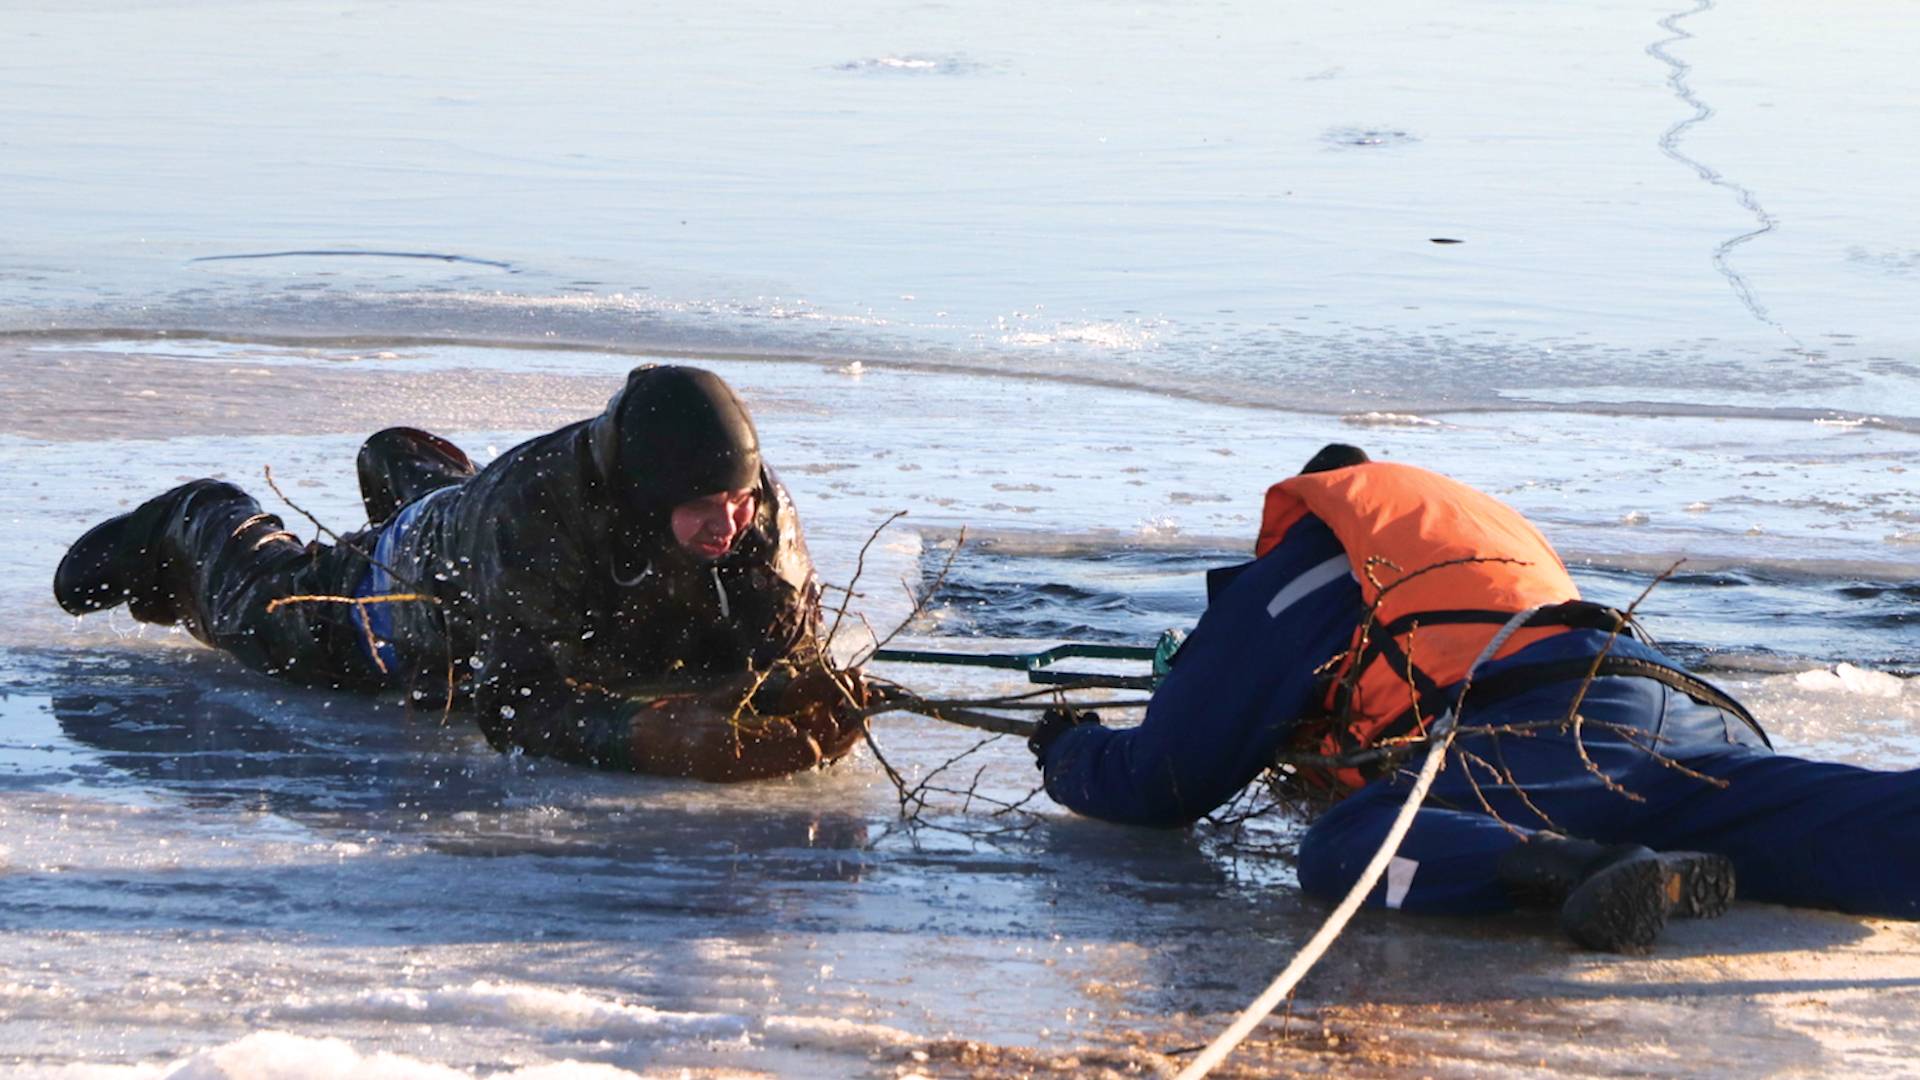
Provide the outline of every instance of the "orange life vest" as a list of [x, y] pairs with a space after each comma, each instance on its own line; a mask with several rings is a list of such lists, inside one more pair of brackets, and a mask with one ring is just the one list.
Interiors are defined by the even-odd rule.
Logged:
[[[1459, 683], [1503, 622], [1527, 608], [1579, 600], [1579, 591], [1548, 541], [1517, 512], [1492, 497], [1430, 471], [1398, 463], [1374, 462], [1286, 479], [1268, 490], [1256, 554], [1265, 555], [1308, 513], [1330, 527], [1344, 549], [1369, 611], [1333, 671], [1324, 704], [1329, 723], [1302, 727], [1308, 746], [1329, 757], [1420, 736], [1446, 699], [1444, 689]], [[1528, 625], [1506, 641], [1494, 658], [1504, 658], [1568, 627]], [[1359, 769], [1344, 768], [1322, 777], [1345, 787], [1359, 788], [1369, 777]]]

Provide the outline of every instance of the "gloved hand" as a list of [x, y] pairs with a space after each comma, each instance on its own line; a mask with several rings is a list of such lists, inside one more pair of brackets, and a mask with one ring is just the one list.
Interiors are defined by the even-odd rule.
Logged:
[[844, 703], [849, 696], [855, 708], [866, 703], [868, 689], [861, 672], [858, 668], [840, 672], [837, 678], [816, 662], [797, 667], [789, 663], [782, 663], [761, 680], [750, 701], [750, 707], [757, 714], [772, 716], [789, 715], [821, 702]]
[[1036, 756], [1036, 768], [1044, 768], [1046, 753], [1051, 744], [1068, 729], [1080, 724], [1100, 724], [1100, 719], [1097, 713], [1090, 711], [1076, 711], [1065, 707], [1056, 707], [1045, 710], [1028, 741], [1029, 750]]
[[770, 700], [762, 702], [757, 694], [752, 708], [743, 708], [738, 680], [715, 688], [631, 698], [619, 708], [624, 748], [617, 762], [634, 772], [728, 782], [784, 775], [844, 757], [866, 731], [860, 709], [867, 696], [865, 680], [857, 668], [832, 675], [816, 666], [780, 673], [781, 684], [770, 691], [764, 682], [760, 687]]
[[819, 747], [821, 761], [833, 761], [845, 755], [866, 731], [860, 711], [868, 700], [868, 688], [862, 672], [858, 667], [835, 672], [818, 663], [809, 663], [797, 668], [784, 664], [767, 681], [751, 703], [757, 718], [790, 724], [798, 732], [812, 738]]

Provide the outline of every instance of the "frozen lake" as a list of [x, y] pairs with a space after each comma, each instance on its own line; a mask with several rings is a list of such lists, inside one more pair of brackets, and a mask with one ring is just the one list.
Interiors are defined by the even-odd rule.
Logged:
[[[1920, 764], [1920, 371], [1919, 18], [1882, 0], [1552, 4], [669, 4], [17, 2], [0, 19], [0, 346], [0, 874], [0, 1065], [29, 1076], [434, 1077], [1165, 1075], [1271, 978], [1322, 916], [1293, 889], [1288, 821], [1160, 834], [1076, 820], [1041, 800], [1001, 817], [946, 797], [912, 829], [870, 754], [808, 777], [727, 789], [590, 773], [492, 754], [466, 720], [277, 686], [124, 612], [70, 620], [47, 591], [60, 551], [87, 526], [183, 479], [214, 474], [266, 493], [262, 468], [329, 525], [357, 526], [351, 455], [366, 432], [400, 422], [448, 433], [480, 458], [597, 410], [632, 363], [693, 356], [739, 385], [799, 506], [824, 577], [845, 583], [872, 528], [905, 509], [870, 557], [862, 610], [889, 627], [967, 529], [947, 590], [903, 641], [946, 648], [1147, 639], [1200, 613], [1200, 572], [1249, 550], [1263, 489], [1331, 439], [1441, 470], [1499, 495], [1542, 524], [1592, 597], [1621, 604], [1684, 556], [1644, 609], [1655, 635], [1748, 701], [1784, 750], [1897, 768]], [[1277, 1023], [1234, 1060], [1238, 1075], [1904, 1074], [1920, 1052], [1920, 927], [1747, 905], [1717, 923], [1676, 926], [1650, 959], [1576, 955], [1542, 922], [1360, 918]], [[923, 778], [978, 741], [963, 730], [891, 716], [877, 734], [894, 765]], [[1036, 783], [1024, 747], [991, 744], [945, 774], [1009, 801]], [[931, 692], [992, 690], [993, 679], [901, 666], [885, 673]]]
[[685, 350], [799, 353], [1031, 372], [1317, 410], [1545, 401], [1621, 410], [1759, 408], [1919, 418], [1920, 137], [1911, 121], [1920, 20], [1881, 0], [1836, 0], [1811, 20], [1793, 3], [1496, 3], [1274, 6], [1257, 3], [694, 5], [448, 3], [40, 3], [22, 0], [0, 16], [15, 51], [0, 79], [7, 196], [0, 211], [0, 325], [568, 340]]
[[[733, 789], [603, 774], [494, 755], [463, 716], [446, 726], [392, 703], [288, 689], [120, 612], [73, 621], [52, 606], [45, 587], [63, 545], [92, 519], [200, 471], [255, 485], [267, 464], [298, 503], [339, 527], [354, 519], [353, 434], [408, 416], [448, 432], [483, 457], [604, 399], [628, 361], [600, 355], [439, 347], [350, 360], [335, 352], [189, 341], [31, 347], [6, 356], [5, 392], [22, 403], [0, 440], [12, 484], [0, 501], [18, 571], [1, 586], [0, 891], [0, 1040], [28, 1074], [144, 1076], [196, 1054], [247, 1077], [287, 1060], [412, 1077], [589, 1062], [639, 1075], [945, 1075], [1165, 1071], [1265, 980], [1320, 917], [1292, 888], [1287, 820], [1164, 834], [1073, 819], [1044, 803], [1000, 817], [941, 796], [917, 828], [901, 823], [894, 791], [866, 752], [825, 773]], [[1234, 409], [1125, 391], [757, 361], [715, 362], [754, 404], [828, 580], [847, 581], [858, 544], [893, 509], [910, 513], [875, 545], [861, 607], [882, 628], [908, 611], [894, 580], [925, 581], [960, 524], [993, 523], [958, 559], [941, 599], [903, 642], [953, 648], [1075, 640], [1143, 640], [1200, 612], [1199, 570], [1244, 552], [1272, 442], [1233, 425]], [[1719, 923], [1677, 926], [1652, 960], [1572, 954], [1542, 922], [1364, 919], [1304, 988], [1299, 1029], [1262, 1035], [1246, 1067], [1398, 1074], [1457, 1057], [1463, 1071], [1504, 1070], [1516, 1047], [1562, 1071], [1597, 1072], [1674, 1057], [1671, 1075], [1692, 1074], [1691, 1028], [1743, 1019], [1712, 1048], [1732, 1068], [1858, 1064], [1911, 1045], [1836, 1043], [1828, 1024], [1910, 1023], [1920, 979], [1920, 932], [1912, 926], [1748, 906]], [[1893, 765], [1920, 765], [1920, 694], [1911, 675], [1913, 582], [1890, 563], [1770, 563], [1751, 554], [1758, 538], [1697, 528], [1661, 542], [1718, 555], [1726, 568], [1679, 576], [1648, 602], [1652, 628], [1747, 698], [1784, 748]], [[1593, 495], [1549, 530], [1597, 553], [1575, 569], [1590, 594], [1625, 601], [1649, 576], [1622, 537], [1645, 536]], [[1364, 441], [1383, 456], [1432, 458], [1484, 481], [1498, 456], [1468, 417], [1368, 428]], [[977, 744], [971, 732], [898, 716], [878, 725], [891, 761], [917, 779]], [[1036, 783], [1025, 748], [1002, 743], [949, 769], [956, 786], [1015, 801]], [[1720, 441], [1712, 455], [1662, 448], [1719, 471], [1699, 483], [1736, 486], [1746, 457], [1782, 448]], [[898, 665], [886, 673], [926, 692], [975, 692], [1009, 684]], [[1287, 460], [1354, 428], [1335, 417], [1295, 416]], [[1070, 412], [1096, 434], [1083, 447], [1020, 424], [1033, 410]], [[1634, 1032], [1607, 1054], [1564, 1036], [1597, 1024]], [[1543, 515], [1571, 492], [1537, 484], [1509, 494]], [[1803, 424], [1809, 440], [1906, 437]], [[912, 406], [931, 399], [967, 421], [928, 422]], [[1778, 533], [1831, 522], [1782, 514]]]

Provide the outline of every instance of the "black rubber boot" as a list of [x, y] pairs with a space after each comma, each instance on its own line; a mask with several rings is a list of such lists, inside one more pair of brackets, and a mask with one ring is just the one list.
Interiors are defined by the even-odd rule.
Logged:
[[170, 624], [178, 620], [174, 591], [162, 585], [173, 576], [171, 546], [163, 542], [169, 524], [196, 493], [218, 482], [198, 479], [147, 501], [137, 508], [93, 527], [71, 546], [56, 570], [53, 587], [56, 600], [67, 613], [81, 615], [128, 603], [135, 617], [146, 622]]
[[1709, 918], [1724, 914], [1733, 900], [1735, 883], [1732, 862], [1723, 856], [1696, 852], [1657, 852], [1635, 844], [1606, 845], [1540, 832], [1510, 850], [1500, 861], [1499, 879], [1520, 906], [1560, 907], [1562, 929], [1581, 947], [1602, 951], [1638, 953], [1648, 951], [1671, 916]]
[[468, 456], [450, 441], [420, 429], [398, 427], [381, 430], [368, 438], [357, 455], [356, 469], [369, 524], [379, 524], [389, 519], [398, 509], [439, 488], [457, 484], [475, 475], [478, 470]]

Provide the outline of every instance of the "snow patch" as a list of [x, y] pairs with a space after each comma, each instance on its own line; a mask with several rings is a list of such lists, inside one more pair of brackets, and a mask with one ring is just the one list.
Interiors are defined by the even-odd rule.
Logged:
[[1005, 334], [1000, 339], [1003, 343], [1015, 346], [1042, 347], [1072, 344], [1119, 351], [1136, 351], [1152, 345], [1156, 339], [1155, 332], [1143, 325], [1114, 322], [1090, 322], [1079, 324], [1062, 324], [1050, 331], [1021, 331]]
[[730, 1014], [675, 1012], [531, 985], [477, 981], [467, 986], [425, 990], [406, 988], [373, 989], [351, 995], [320, 999], [291, 996], [277, 1014], [304, 1018], [483, 1024], [494, 1027], [506, 1022], [527, 1033], [553, 1038], [628, 1040], [639, 1038], [741, 1039], [746, 1035], [747, 1021]]
[[1843, 663], [1833, 667], [1747, 679], [1728, 679], [1728, 689], [1751, 708], [1772, 737], [1777, 750], [1798, 755], [1876, 768], [1912, 768], [1920, 762], [1920, 677], [1909, 678]]
[[857, 59], [835, 65], [836, 71], [875, 74], [934, 75], [966, 75], [982, 69], [984, 65], [961, 54], [900, 54]]
[[815, 1017], [768, 1017], [764, 1023], [764, 1034], [770, 1040], [781, 1041], [789, 1045], [864, 1052], [879, 1049], [903, 1049], [921, 1044], [924, 1040], [904, 1030], [885, 1025], [870, 1024], [839, 1018]]
[[1440, 421], [1413, 414], [1375, 411], [1363, 413], [1340, 416], [1340, 423], [1358, 427], [1440, 427], [1445, 426]]
[[1835, 668], [1801, 672], [1794, 676], [1795, 685], [1804, 689], [1825, 693], [1845, 693], [1877, 698], [1898, 699], [1907, 692], [1907, 681], [1889, 673], [1860, 668], [1848, 663], [1840, 663]]
[[504, 1071], [473, 1073], [392, 1052], [363, 1054], [342, 1039], [304, 1037], [283, 1032], [265, 1031], [170, 1062], [138, 1065], [73, 1064], [37, 1075], [60, 1080], [640, 1080], [639, 1074], [611, 1066], [570, 1060]]

